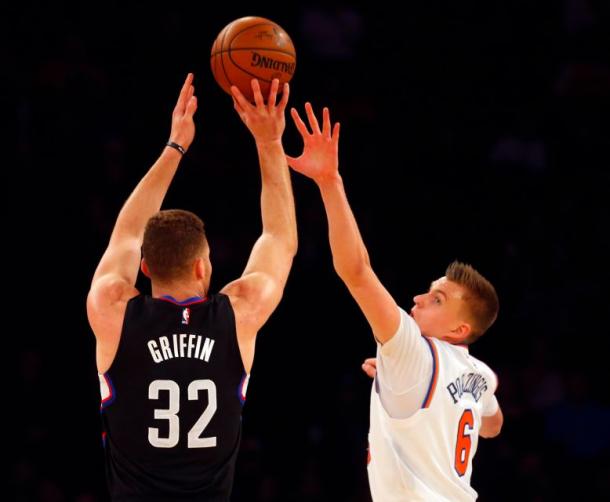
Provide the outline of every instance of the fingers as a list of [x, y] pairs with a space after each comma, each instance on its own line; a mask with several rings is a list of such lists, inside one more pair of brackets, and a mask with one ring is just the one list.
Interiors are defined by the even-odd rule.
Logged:
[[193, 95], [194, 91], [192, 84], [194, 77], [193, 73], [188, 73], [186, 77], [180, 92], [176, 106], [176, 111], [183, 112], [188, 102]]
[[[252, 88], [255, 105], [258, 107], [264, 106], [264, 100], [260, 89], [260, 85], [257, 79], [252, 79], [251, 84], [251, 88]], [[277, 93], [277, 88], [276, 91]]]
[[188, 89], [185, 101], [186, 105], [194, 95], [194, 90], [195, 92], [194, 85], [190, 85]]
[[183, 85], [181, 91], [181, 95], [184, 95], [188, 90], [192, 83], [194, 78], [194, 74], [190, 72], [189, 72], [186, 77]]
[[374, 378], [376, 375], [376, 368], [377, 362], [376, 358], [367, 358], [361, 366], [363, 370], [369, 377]]
[[370, 365], [376, 368], [376, 358], [368, 358], [364, 360], [364, 365]]
[[247, 100], [236, 86], [231, 86], [231, 90], [233, 99], [235, 104], [239, 105], [240, 110], [236, 110], [240, 113], [242, 113], [248, 108], [249, 104]]
[[279, 79], [273, 79], [270, 87], [267, 105], [270, 112], [275, 106], [279, 84]]
[[330, 134], [331, 132], [330, 117], [329, 110], [327, 107], [323, 107], [323, 121], [322, 134], [323, 134], [325, 138], [329, 139], [331, 138]]
[[303, 121], [295, 108], [291, 108], [291, 115], [297, 129], [304, 138], [310, 135], [309, 130], [308, 132], [307, 127]]
[[197, 97], [195, 96], [191, 96], [187, 104], [186, 109], [186, 115], [190, 116], [192, 117], [197, 109], [197, 103], [198, 105]]
[[317, 119], [313, 111], [313, 109], [311, 103], [307, 102], [305, 106], [306, 113], [308, 117], [310, 126], [311, 127], [314, 134], [321, 134], [321, 133]]
[[313, 111], [313, 109], [310, 103], [306, 103], [305, 107], [310, 126], [313, 132], [310, 134], [307, 128], [295, 108], [291, 108], [291, 116], [292, 116], [296, 126], [303, 137], [315, 134], [320, 134], [324, 136], [324, 138], [329, 139], [336, 145], [338, 145], [340, 130], [340, 122], [335, 123], [331, 130], [330, 112], [328, 108], [324, 106], [323, 113], [323, 126], [322, 131], [320, 131], [318, 122]]
[[289, 85], [286, 81], [283, 86], [282, 96], [280, 102], [278, 106], [279, 111], [283, 114], [285, 111], [288, 102], [290, 90], [289, 89]]
[[364, 372], [371, 378], [375, 378], [376, 374], [376, 368], [373, 366], [369, 364], [364, 363], [361, 367]]

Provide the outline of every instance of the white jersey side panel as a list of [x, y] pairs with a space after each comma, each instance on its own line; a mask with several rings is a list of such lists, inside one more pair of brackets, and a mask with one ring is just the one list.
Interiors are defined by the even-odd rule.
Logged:
[[483, 410], [490, 408], [497, 382], [496, 376], [484, 363], [469, 355], [467, 348], [452, 345], [439, 339], [426, 339], [434, 362], [430, 388], [421, 409], [408, 418], [398, 419], [392, 418], [383, 407], [378, 392], [383, 391], [383, 387], [374, 382], [371, 396], [368, 476], [374, 502], [402, 502], [425, 501], [445, 502], [475, 501], [478, 493], [470, 486], [473, 458], [477, 448]]

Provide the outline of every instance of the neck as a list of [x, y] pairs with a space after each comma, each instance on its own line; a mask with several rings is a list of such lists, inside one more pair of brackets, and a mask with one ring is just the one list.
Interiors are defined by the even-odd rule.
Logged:
[[179, 285], [153, 283], [151, 284], [152, 292], [152, 297], [157, 298], [164, 296], [169, 296], [173, 298], [177, 301], [183, 301], [189, 298], [196, 297], [200, 297], [202, 298], [206, 296], [206, 292], [203, 286], [199, 283], [188, 284], [184, 283]]
[[446, 336], [444, 337], [439, 337], [439, 339], [447, 342], [451, 344], [452, 345], [461, 347], [468, 348], [468, 345], [464, 343], [464, 338], [459, 338], [457, 339], [452, 337]]

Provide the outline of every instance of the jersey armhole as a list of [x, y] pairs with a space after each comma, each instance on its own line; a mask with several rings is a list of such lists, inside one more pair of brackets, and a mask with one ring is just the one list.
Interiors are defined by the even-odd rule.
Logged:
[[431, 353], [433, 361], [433, 369], [431, 378], [427, 393], [422, 404], [421, 408], [424, 409], [429, 407], [435, 392], [438, 380], [439, 368], [439, 364], [437, 348], [432, 340], [424, 336], [424, 340], [428, 343]]

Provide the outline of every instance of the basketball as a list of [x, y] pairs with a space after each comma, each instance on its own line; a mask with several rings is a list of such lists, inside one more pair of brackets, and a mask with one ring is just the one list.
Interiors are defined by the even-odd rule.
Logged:
[[279, 79], [279, 92], [281, 92], [284, 83], [290, 81], [296, 68], [296, 55], [293, 43], [289, 36], [279, 25], [265, 18], [249, 16], [237, 19], [230, 23], [221, 30], [212, 46], [211, 55], [211, 67], [213, 75], [216, 81], [225, 92], [231, 95], [230, 88], [234, 84], [248, 100], [253, 102], [253, 93], [251, 87], [251, 80], [256, 77], [259, 81], [263, 98], [267, 99], [271, 82], [275, 78]]

